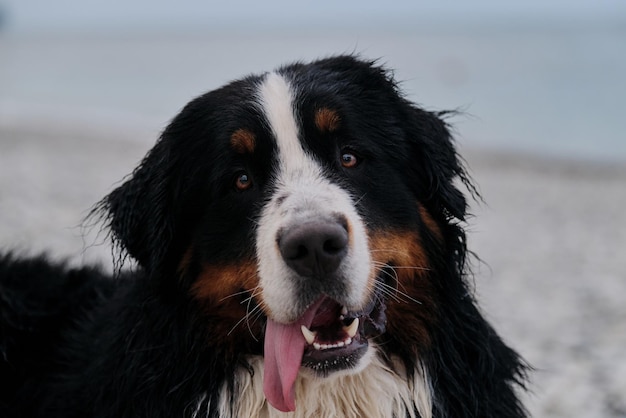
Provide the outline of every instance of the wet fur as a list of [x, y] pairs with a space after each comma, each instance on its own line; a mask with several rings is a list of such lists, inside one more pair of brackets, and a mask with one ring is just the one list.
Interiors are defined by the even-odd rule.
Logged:
[[[250, 76], [191, 101], [171, 123], [129, 179], [109, 195], [95, 209], [107, 225], [122, 257], [132, 257], [140, 267], [110, 277], [95, 268], [70, 268], [46, 258], [22, 258], [8, 254], [0, 258], [0, 417], [110, 417], [235, 416], [230, 410], [243, 399], [254, 395], [241, 390], [241, 381], [258, 384], [258, 356], [262, 354], [263, 314], [240, 321], [249, 311], [243, 301], [251, 294], [210, 287], [213, 275], [225, 285], [250, 287], [254, 284], [240, 283], [241, 274], [254, 281], [254, 248], [240, 247], [254, 235], [254, 214], [262, 195], [233, 195], [223, 184], [232, 171], [226, 152], [217, 145], [224, 132], [258, 125], [259, 113], [239, 107], [262, 76]], [[421, 411], [422, 418], [507, 417], [527, 416], [515, 392], [525, 386], [526, 366], [516, 353], [505, 344], [480, 313], [467, 280], [467, 251], [463, 222], [466, 216], [466, 198], [454, 184], [457, 179], [473, 190], [455, 150], [444, 114], [423, 110], [403, 98], [388, 72], [376, 64], [347, 55], [283, 67], [278, 72], [298, 84], [303, 109], [312, 104], [307, 101], [308, 90], [321, 102], [332, 93], [344, 113], [344, 119], [318, 115], [317, 128], [322, 135], [343, 127], [364, 142], [380, 137], [383, 142], [367, 145], [378, 152], [378, 178], [336, 180], [339, 186], [367, 190], [358, 211], [377, 232], [410, 230], [414, 245], [430, 264], [424, 271], [394, 270], [408, 299], [399, 294], [390, 302], [388, 332], [376, 341], [381, 350], [376, 363], [388, 370], [394, 383], [408, 386], [427, 380], [419, 389], [398, 391], [409, 394], [408, 417]], [[253, 162], [260, 185], [270, 162]], [[260, 141], [254, 144], [259, 152], [273, 152]], [[419, 299], [420, 305], [410, 305], [410, 298]]]

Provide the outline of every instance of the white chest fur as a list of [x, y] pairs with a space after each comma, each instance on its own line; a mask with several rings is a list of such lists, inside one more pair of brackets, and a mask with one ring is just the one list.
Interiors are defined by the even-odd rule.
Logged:
[[320, 378], [308, 373], [301, 373], [296, 383], [296, 411], [288, 413], [279, 412], [268, 404], [263, 393], [263, 358], [258, 355], [249, 359], [253, 374], [246, 369], [240, 369], [235, 378], [234, 393], [230, 393], [226, 385], [222, 390], [219, 408], [221, 418], [318, 418], [322, 417], [353, 418], [418, 417], [413, 411], [417, 410], [421, 418], [432, 418], [432, 401], [430, 385], [426, 370], [422, 368], [416, 370], [412, 379], [407, 379], [403, 367], [398, 364], [393, 371], [375, 355], [367, 367], [355, 374], [340, 374], [325, 378]]

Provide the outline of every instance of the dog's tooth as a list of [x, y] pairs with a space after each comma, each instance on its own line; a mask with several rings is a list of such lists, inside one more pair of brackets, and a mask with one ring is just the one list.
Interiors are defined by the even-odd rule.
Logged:
[[352, 338], [356, 335], [359, 325], [359, 319], [355, 318], [352, 323], [348, 326], [344, 326], [343, 328], [350, 338]]
[[341, 311], [341, 315], [344, 316], [348, 313], [348, 311], [346, 307], [344, 306], [343, 306]]
[[315, 340], [316, 336], [317, 333], [308, 329], [305, 325], [301, 325], [301, 331], [305, 339], [309, 345], [313, 344]]
[[321, 350], [322, 348], [322, 346], [318, 343], [313, 343], [313, 347], [317, 350]]

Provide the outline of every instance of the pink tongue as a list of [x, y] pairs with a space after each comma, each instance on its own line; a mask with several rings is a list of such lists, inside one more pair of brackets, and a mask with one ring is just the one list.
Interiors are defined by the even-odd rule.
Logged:
[[323, 297], [305, 311], [301, 318], [290, 324], [284, 324], [276, 322], [268, 318], [265, 335], [264, 348], [264, 393], [269, 403], [275, 408], [284, 412], [295, 411], [295, 392], [294, 385], [301, 364], [306, 342], [301, 331], [301, 325], [310, 326], [317, 310], [325, 298]]

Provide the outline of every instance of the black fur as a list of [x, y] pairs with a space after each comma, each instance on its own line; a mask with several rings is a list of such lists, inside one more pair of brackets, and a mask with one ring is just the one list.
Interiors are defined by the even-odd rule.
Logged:
[[[244, 336], [228, 344], [215, 338], [220, 333], [222, 317], [192, 296], [190, 289], [202, 263], [221, 264], [252, 256], [255, 215], [267, 195], [261, 186], [269, 182], [273, 148], [254, 108], [243, 106], [261, 76], [251, 76], [193, 100], [175, 118], [129, 179], [101, 202], [93, 213], [102, 215], [117, 246], [140, 265], [134, 272], [118, 272], [112, 279], [95, 268], [71, 269], [43, 258], [23, 259], [8, 254], [0, 258], [0, 417], [191, 417], [202, 394], [207, 394], [211, 410], [200, 410], [204, 416], [217, 417], [218, 392], [224, 382], [231, 384], [235, 367], [245, 367], [245, 355], [261, 353], [262, 345]], [[414, 210], [415, 200], [423, 203], [441, 228], [442, 242], [420, 226], [433, 267], [431, 275], [436, 321], [426, 325], [432, 341], [423, 347], [402, 345], [402, 339], [389, 334], [390, 350], [402, 358], [410, 370], [416, 363], [416, 351], [429, 370], [434, 395], [434, 418], [491, 417], [526, 417], [515, 391], [525, 385], [527, 367], [514, 351], [507, 347], [480, 314], [467, 282], [466, 243], [461, 223], [466, 215], [466, 199], [453, 183], [458, 177], [473, 191], [441, 115], [418, 108], [402, 97], [389, 73], [372, 63], [346, 56], [283, 67], [279, 71], [296, 82], [302, 110], [321, 102], [341, 108], [347, 117], [343, 121], [353, 143], [369, 140], [377, 154], [372, 163], [380, 180], [370, 177], [336, 179], [364, 197], [363, 216], [378, 227], [414, 227], [421, 224]], [[229, 133], [242, 126], [259, 136], [258, 153], [268, 157], [246, 162], [259, 188], [245, 194], [233, 192], [231, 183], [241, 163], [225, 151]], [[312, 139], [307, 146], [320, 156], [327, 151]], [[183, 258], [188, 257], [184, 273], [180, 268]], [[196, 252], [186, 254], [192, 243]]]

